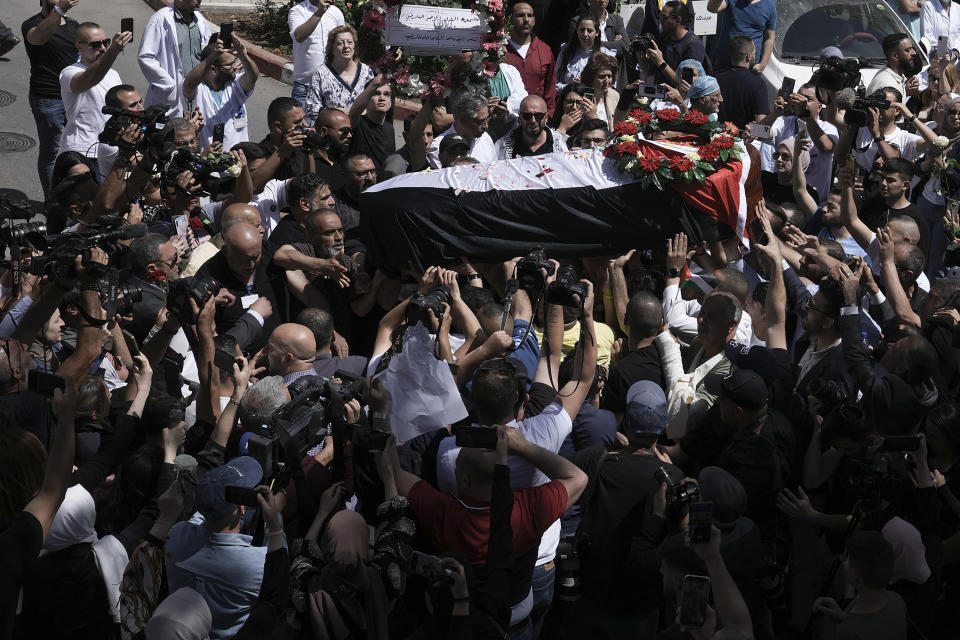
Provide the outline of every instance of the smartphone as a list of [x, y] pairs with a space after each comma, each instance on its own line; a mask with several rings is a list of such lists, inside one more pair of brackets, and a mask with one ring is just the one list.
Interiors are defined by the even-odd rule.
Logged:
[[689, 84], [692, 84], [694, 80], [694, 69], [688, 66], [681, 69], [681, 79]]
[[702, 627], [706, 620], [706, 611], [710, 590], [710, 579], [706, 576], [689, 574], [684, 577], [683, 582], [680, 609], [680, 621], [683, 626]]
[[231, 353], [220, 349], [215, 349], [213, 363], [214, 361], [215, 366], [225, 372], [232, 373], [234, 364], [242, 368], [242, 361]]
[[52, 396], [55, 389], [60, 388], [61, 390], [65, 388], [65, 382], [62, 378], [50, 373], [34, 370], [28, 371], [28, 391], [34, 392], [47, 396]]
[[130, 352], [132, 356], [140, 355], [140, 352], [137, 341], [133, 335], [129, 331], [121, 329], [121, 332], [127, 347]]
[[122, 18], [120, 25], [120, 32], [128, 32], [133, 34], [134, 30], [134, 18]]
[[937, 49], [936, 53], [937, 57], [941, 58], [949, 54], [950, 49], [949, 42], [949, 36], [943, 36], [943, 35], [938, 38]]
[[224, 140], [225, 128], [225, 124], [221, 123], [214, 126], [213, 133], [213, 142], [217, 142], [222, 145]]
[[747, 131], [750, 136], [761, 139], [769, 139], [771, 136], [771, 126], [765, 125], [755, 122], [751, 122], [747, 124]]
[[658, 84], [652, 83], [644, 83], [639, 87], [638, 95], [641, 96], [657, 99], [666, 99], [667, 95], [667, 91]]
[[796, 82], [795, 79], [788, 77], [784, 77], [779, 93], [780, 96], [788, 100], [794, 91]]
[[885, 452], [910, 452], [917, 451], [920, 446], [920, 435], [904, 435], [902, 436], [888, 436], [884, 437], [880, 446], [877, 451], [880, 453]]
[[796, 121], [797, 125], [798, 137], [806, 137], [809, 135], [808, 130], [807, 123], [798, 117]]
[[355, 425], [352, 432], [350, 439], [354, 446], [370, 451], [383, 451], [387, 443], [390, 434], [365, 425]]
[[853, 155], [849, 155], [846, 160], [846, 168], [854, 174], [856, 170], [856, 160]]
[[225, 22], [220, 24], [220, 39], [225, 49], [226, 48], [231, 48], [233, 44], [233, 40], [232, 35], [234, 26], [233, 22]]
[[583, 97], [591, 102], [595, 102], [595, 90], [591, 88], [592, 89], [586, 89], [583, 94]]
[[495, 428], [480, 426], [460, 426], [455, 428], [456, 444], [459, 447], [463, 447], [487, 449], [495, 449], [497, 445], [497, 432]]
[[188, 215], [182, 214], [174, 217], [173, 221], [177, 236], [181, 238], [186, 242], [187, 238], [187, 231], [189, 227]]
[[444, 579], [452, 580], [450, 569], [445, 569], [440, 558], [432, 555], [422, 553], [418, 551], [413, 551], [412, 564], [412, 574], [425, 577], [431, 580]]
[[689, 505], [689, 535], [691, 543], [705, 543], [709, 542], [711, 533], [713, 502], [691, 502]]
[[769, 238], [765, 232], [762, 223], [760, 219], [755, 217], [750, 222], [750, 235], [753, 242], [764, 245], [769, 244]]
[[250, 507], [259, 507], [259, 503], [257, 499], [257, 492], [254, 488], [250, 488], [237, 485], [226, 485], [224, 488], [225, 499], [228, 503]]

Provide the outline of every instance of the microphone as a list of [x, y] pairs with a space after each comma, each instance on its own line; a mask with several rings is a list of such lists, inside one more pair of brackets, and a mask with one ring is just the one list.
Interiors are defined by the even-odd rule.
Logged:
[[97, 243], [105, 241], [131, 239], [141, 237], [147, 234], [148, 230], [148, 226], [143, 223], [137, 223], [102, 232], [96, 232], [88, 235], [83, 234], [86, 239], [93, 243]]
[[838, 109], [847, 110], [854, 108], [856, 97], [855, 91], [851, 88], [845, 88], [836, 93], [835, 98]]

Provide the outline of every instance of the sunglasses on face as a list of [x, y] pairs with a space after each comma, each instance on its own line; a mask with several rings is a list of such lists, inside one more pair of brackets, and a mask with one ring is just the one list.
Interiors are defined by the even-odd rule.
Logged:
[[602, 137], [593, 138], [591, 137], [581, 137], [581, 144], [602, 144], [606, 142], [606, 139]]
[[546, 112], [522, 112], [518, 114], [522, 119], [527, 120], [534, 120], [538, 121], [543, 119], [546, 115]]
[[81, 44], [85, 44], [93, 49], [97, 49], [101, 47], [109, 47], [112, 40], [108, 39], [97, 41], [92, 41], [80, 43]]

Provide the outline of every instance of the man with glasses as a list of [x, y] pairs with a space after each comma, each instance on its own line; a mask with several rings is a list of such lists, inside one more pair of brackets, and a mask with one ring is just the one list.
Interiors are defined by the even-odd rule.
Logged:
[[117, 33], [109, 39], [101, 27], [91, 21], [78, 25], [76, 32], [76, 47], [79, 52], [79, 60], [61, 71], [59, 79], [66, 117], [66, 124], [59, 152], [74, 151], [92, 159], [97, 157], [98, 137], [109, 117], [101, 112], [108, 90], [123, 82], [112, 66], [117, 57], [132, 40], [133, 36], [130, 32]]
[[694, 80], [688, 92], [688, 97], [690, 101], [690, 108], [710, 116], [711, 120], [717, 120], [720, 106], [724, 100], [717, 79], [711, 76], [700, 76]]
[[487, 131], [490, 119], [490, 113], [487, 99], [481, 94], [474, 92], [469, 92], [462, 95], [454, 107], [453, 112], [454, 118], [453, 125], [439, 136], [435, 136], [428, 155], [428, 159], [432, 168], [438, 169], [442, 167], [439, 156], [439, 146], [445, 135], [457, 134], [467, 141], [470, 146], [469, 155], [481, 162], [490, 162], [496, 159], [496, 151], [493, 141]]
[[[848, 394], [852, 388], [847, 379], [846, 368], [841, 347], [841, 339], [838, 320], [843, 301], [842, 294], [835, 280], [830, 275], [821, 279], [819, 290], [812, 296], [807, 298], [803, 305], [801, 314], [802, 326], [806, 335], [798, 341], [796, 352], [803, 354], [798, 361], [797, 389], [800, 395], [805, 398], [809, 395], [811, 382], [818, 379], [835, 381], [847, 388]], [[808, 342], [808, 348], [803, 351], [803, 342]]]
[[75, 45], [77, 22], [66, 16], [66, 12], [76, 5], [79, 0], [41, 0], [41, 11], [25, 21], [21, 27], [25, 44], [25, 49], [30, 61], [29, 103], [36, 122], [38, 138], [38, 174], [45, 196], [49, 195], [53, 169], [63, 130], [66, 120], [59, 81], [59, 75], [62, 70], [76, 61], [77, 53]]
[[567, 150], [563, 138], [555, 133], [546, 125], [547, 109], [546, 101], [539, 96], [530, 95], [522, 100], [518, 114], [519, 121], [512, 131], [496, 142], [496, 157], [503, 160], [526, 156], [555, 152], [561, 153]]
[[597, 148], [604, 148], [607, 144], [607, 140], [609, 135], [609, 131], [606, 121], [594, 118], [596, 119], [590, 119], [583, 123], [580, 133], [576, 138], [575, 143], [570, 145], [570, 148], [590, 149]]
[[361, 193], [378, 182], [376, 165], [369, 156], [362, 154], [354, 154], [343, 161], [344, 184], [341, 188], [334, 191], [336, 202], [333, 207], [342, 220], [344, 229], [347, 233], [348, 238], [353, 238], [357, 235], [360, 222], [359, 198]]
[[219, 139], [225, 149], [232, 149], [235, 144], [249, 141], [245, 103], [252, 94], [259, 75], [258, 67], [248, 55], [244, 43], [234, 35], [232, 49], [225, 50], [219, 36], [208, 44], [203, 53], [203, 60], [190, 71], [183, 83], [184, 98], [192, 105], [196, 104], [203, 118], [203, 126], [197, 134], [202, 148]]
[[346, 157], [354, 135], [354, 130], [348, 117], [341, 109], [323, 109], [318, 114], [314, 124], [314, 129], [321, 137], [322, 143], [321, 147], [315, 150], [313, 156], [315, 165], [314, 172], [326, 181], [333, 190], [339, 189], [344, 183], [344, 176], [341, 161]]

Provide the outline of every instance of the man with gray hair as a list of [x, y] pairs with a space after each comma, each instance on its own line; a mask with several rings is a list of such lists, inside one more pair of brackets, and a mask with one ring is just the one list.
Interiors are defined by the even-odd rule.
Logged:
[[240, 409], [240, 421], [246, 431], [258, 428], [262, 425], [271, 423], [273, 413], [291, 400], [290, 394], [281, 376], [277, 375], [272, 375], [261, 379], [248, 387], [241, 400]]
[[452, 126], [440, 135], [435, 136], [429, 151], [428, 160], [432, 168], [441, 169], [439, 154], [440, 144], [444, 137], [448, 135], [457, 135], [463, 138], [469, 146], [468, 154], [480, 162], [490, 162], [496, 159], [496, 152], [492, 138], [487, 132], [490, 116], [487, 100], [482, 94], [475, 92], [469, 92], [460, 97], [453, 110], [454, 121]]

